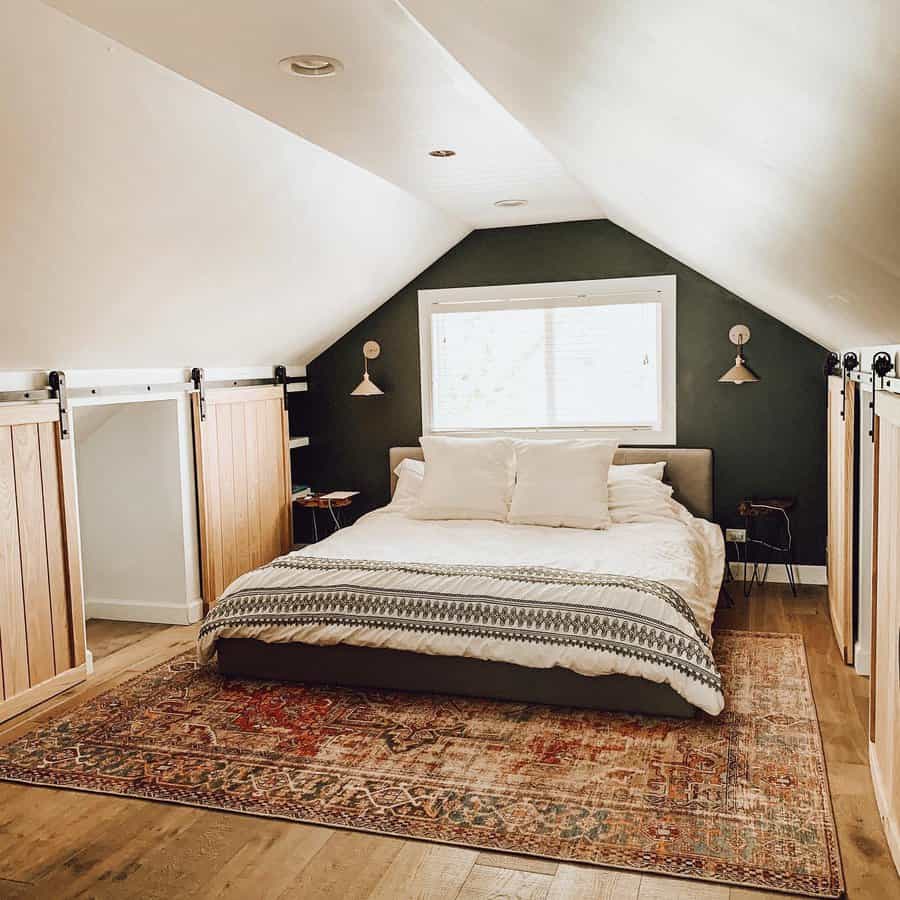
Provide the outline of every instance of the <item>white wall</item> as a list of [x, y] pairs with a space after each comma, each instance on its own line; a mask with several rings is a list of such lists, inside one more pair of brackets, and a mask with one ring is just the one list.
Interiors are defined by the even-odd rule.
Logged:
[[184, 624], [200, 619], [202, 608], [198, 584], [192, 574], [196, 524], [191, 491], [183, 490], [183, 429], [176, 399], [74, 409], [74, 425], [85, 594], [87, 617]]
[[437, 208], [160, 66], [35, 0], [3, 0], [0, 24], [0, 318], [0, 366], [7, 369], [94, 368], [305, 363], [459, 240], [469, 229]]

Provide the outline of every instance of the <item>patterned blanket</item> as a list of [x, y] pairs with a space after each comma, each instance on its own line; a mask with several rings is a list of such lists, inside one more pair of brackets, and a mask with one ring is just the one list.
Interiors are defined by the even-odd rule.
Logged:
[[473, 657], [539, 668], [559, 666], [590, 676], [619, 673], [668, 684], [692, 704], [715, 716], [724, 706], [721, 677], [714, 663], [710, 640], [681, 596], [664, 583], [630, 576], [576, 572], [553, 568], [469, 566], [322, 558], [292, 554], [240, 577], [229, 587], [201, 625], [198, 652], [202, 663], [213, 657], [217, 639], [239, 637], [271, 642], [296, 642], [327, 645], [341, 643], [397, 649], [429, 654]]

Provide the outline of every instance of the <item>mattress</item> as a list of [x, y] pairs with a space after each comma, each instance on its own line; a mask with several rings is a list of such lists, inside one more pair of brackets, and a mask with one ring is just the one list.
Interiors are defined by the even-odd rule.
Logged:
[[720, 528], [677, 507], [678, 514], [615, 525], [601, 531], [508, 524], [488, 521], [424, 521], [408, 517], [408, 507], [395, 501], [315, 545], [293, 552], [239, 578], [227, 589], [200, 628], [199, 651], [202, 662], [211, 659], [220, 638], [248, 638], [271, 643], [344, 644], [505, 662], [536, 669], [558, 666], [588, 676], [620, 674], [668, 684], [691, 704], [715, 716], [723, 707], [721, 679], [713, 661], [711, 627], [724, 565], [724, 549]]

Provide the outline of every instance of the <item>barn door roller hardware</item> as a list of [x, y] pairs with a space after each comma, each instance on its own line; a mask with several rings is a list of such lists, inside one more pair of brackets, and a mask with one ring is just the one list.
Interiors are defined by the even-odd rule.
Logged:
[[206, 420], [206, 395], [205, 374], [203, 368], [195, 367], [191, 371], [191, 377], [193, 384], [193, 389], [198, 393], [200, 416], [201, 421]]
[[841, 415], [842, 419], [846, 419], [846, 392], [848, 377], [853, 370], [859, 367], [859, 360], [857, 354], [853, 352], [848, 352], [844, 354], [842, 365], [842, 376], [843, 382], [841, 394], [842, 398], [842, 406]]
[[840, 365], [840, 358], [838, 354], [832, 351], [827, 355], [823, 368], [826, 377], [836, 374], [836, 370]]
[[869, 405], [872, 412], [871, 427], [868, 434], [874, 443], [876, 408], [876, 401], [877, 391], [875, 383], [876, 376], [879, 377], [881, 382], [880, 387], [883, 390], [885, 386], [884, 381], [889, 372], [894, 368], [891, 356], [886, 352], [881, 351], [875, 354], [872, 360], [872, 398]]
[[274, 369], [274, 385], [282, 385], [283, 395], [284, 409], [289, 410], [288, 393], [288, 379], [286, 366], [282, 365], [277, 365]]
[[306, 390], [306, 376], [289, 376], [285, 365], [274, 366], [274, 375], [267, 377], [234, 379], [210, 382], [206, 380], [204, 369], [197, 367], [191, 368], [191, 380], [171, 383], [104, 384], [68, 388], [66, 375], [61, 369], [48, 372], [46, 385], [22, 390], [0, 391], [0, 403], [15, 403], [41, 401], [56, 401], [59, 405], [60, 430], [62, 439], [71, 437], [71, 415], [70, 400], [86, 398], [96, 399], [119, 396], [129, 402], [143, 394], [167, 395], [198, 392], [200, 396], [201, 420], [206, 419], [206, 398], [208, 390], [213, 389], [278, 385], [283, 386], [285, 409], [288, 405], [288, 393], [293, 385], [297, 384], [296, 390]]
[[58, 370], [49, 372], [48, 379], [50, 387], [55, 393], [59, 408], [60, 439], [65, 440], [69, 438], [70, 434], [68, 394], [65, 372]]

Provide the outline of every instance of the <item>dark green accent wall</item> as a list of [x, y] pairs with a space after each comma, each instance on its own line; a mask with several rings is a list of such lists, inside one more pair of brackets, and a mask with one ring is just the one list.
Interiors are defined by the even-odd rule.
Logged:
[[[352, 507], [355, 515], [387, 502], [389, 490], [387, 451], [391, 445], [416, 445], [421, 426], [417, 290], [425, 289], [669, 274], [677, 275], [677, 444], [684, 447], [710, 447], [715, 451], [717, 518], [722, 525], [741, 525], [734, 510], [744, 496], [787, 495], [799, 498], [793, 517], [796, 563], [823, 564], [826, 526], [826, 420], [822, 365], [825, 349], [607, 219], [474, 231], [309, 365], [309, 394], [294, 394], [292, 433], [310, 434], [311, 447], [295, 452], [295, 480], [323, 489], [358, 489], [364, 496]], [[733, 363], [734, 351], [726, 333], [736, 323], [748, 324], [753, 334], [746, 351], [748, 362], [763, 379], [758, 385], [719, 385], [717, 378]], [[387, 393], [381, 398], [350, 398], [362, 372], [362, 343], [370, 338], [380, 342], [383, 355], [369, 366], [374, 381]], [[298, 526], [305, 527], [303, 516], [298, 512]]]

